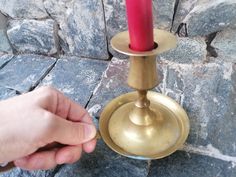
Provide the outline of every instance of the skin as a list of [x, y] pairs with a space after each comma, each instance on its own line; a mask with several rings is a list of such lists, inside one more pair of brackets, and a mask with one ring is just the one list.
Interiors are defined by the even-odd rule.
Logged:
[[91, 118], [85, 109], [66, 97], [60, 92], [55, 89], [48, 87], [43, 87], [34, 91], [0, 102], [0, 163], [14, 161], [15, 165], [21, 168], [29, 170], [46, 169], [54, 168], [57, 164], [74, 163], [80, 159], [82, 151], [89, 153], [95, 149], [96, 141], [94, 138], [96, 134], [96, 129]]

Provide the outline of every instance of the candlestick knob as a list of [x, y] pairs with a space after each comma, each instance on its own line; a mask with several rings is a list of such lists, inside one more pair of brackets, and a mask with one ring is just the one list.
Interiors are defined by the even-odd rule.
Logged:
[[99, 126], [102, 138], [109, 147], [118, 153], [125, 156], [138, 159], [156, 159], [164, 157], [176, 151], [185, 141], [189, 132], [189, 120], [187, 114], [179, 104], [170, 98], [166, 96], [149, 90], [155, 87], [159, 83], [156, 66], [156, 55], [176, 47], [176, 37], [170, 33], [165, 31], [156, 29], [154, 32], [155, 41], [159, 46], [150, 51], [140, 52], [131, 50], [129, 47], [129, 39], [128, 32], [123, 32], [116, 35], [111, 41], [112, 47], [116, 50], [122, 53], [130, 56], [130, 68], [128, 76], [128, 85], [138, 91], [129, 93], [120, 96], [111, 101], [104, 109], [100, 117]]

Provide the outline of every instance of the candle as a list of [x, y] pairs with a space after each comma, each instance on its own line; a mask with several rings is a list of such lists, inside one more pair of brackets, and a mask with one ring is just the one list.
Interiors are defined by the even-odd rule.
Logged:
[[154, 46], [153, 31], [153, 26], [152, 5], [152, 0], [126, 0], [126, 6], [128, 22], [128, 26], [130, 39], [130, 47], [132, 50], [139, 51], [147, 51], [152, 50]]

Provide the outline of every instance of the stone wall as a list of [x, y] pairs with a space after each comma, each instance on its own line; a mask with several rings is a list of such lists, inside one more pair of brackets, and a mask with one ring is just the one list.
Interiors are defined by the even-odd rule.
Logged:
[[[30, 53], [48, 55], [52, 56], [59, 55], [69, 55], [100, 59], [108, 59], [111, 55], [120, 56], [112, 50], [109, 44], [111, 37], [118, 32], [127, 29], [125, 8], [125, 4], [124, 0], [59, 0], [39, 0], [35, 1], [27, 0], [0, 0], [0, 40], [0, 52], [5, 53]], [[214, 56], [218, 53], [213, 49], [222, 50], [225, 42], [222, 38], [228, 36], [236, 37], [234, 31], [229, 29], [236, 27], [236, 0], [216, 0], [212, 1], [204, 0], [153, 0], [155, 26], [159, 28], [166, 29], [178, 34], [182, 37], [196, 37], [206, 41], [207, 47], [209, 54]], [[213, 41], [213, 47], [210, 43], [217, 33], [216, 41]], [[187, 39], [180, 39], [181, 41]]]
[[[223, 170], [230, 171], [232, 177], [236, 176], [234, 172], [236, 167], [236, 51], [236, 0], [153, 0], [155, 26], [175, 33], [178, 37], [178, 47], [158, 57], [158, 65], [162, 81], [156, 90], [173, 98], [181, 104], [189, 115], [191, 123], [191, 129], [189, 137], [183, 151], [189, 153], [199, 154], [205, 157], [212, 157], [226, 163], [227, 169], [222, 167]], [[125, 86], [126, 78], [123, 73], [127, 70], [127, 60], [119, 60], [125, 57], [113, 51], [110, 46], [109, 41], [114, 34], [127, 29], [124, 0], [39, 0], [35, 1], [27, 0], [0, 0], [0, 53], [11, 53], [16, 54], [29, 53], [53, 56], [68, 55], [104, 60], [114, 57], [104, 75], [101, 84], [94, 92], [89, 106], [103, 108], [106, 102], [129, 89]], [[191, 170], [200, 166], [194, 164], [190, 169], [189, 164], [181, 163]], [[217, 164], [210, 161], [208, 167], [213, 166], [218, 168]], [[182, 170], [180, 164], [180, 170], [176, 170], [179, 174]], [[182, 176], [189, 176], [187, 172]], [[120, 82], [111, 82], [115, 79]], [[221, 174], [218, 176], [231, 176]], [[206, 176], [211, 175], [200, 173]]]

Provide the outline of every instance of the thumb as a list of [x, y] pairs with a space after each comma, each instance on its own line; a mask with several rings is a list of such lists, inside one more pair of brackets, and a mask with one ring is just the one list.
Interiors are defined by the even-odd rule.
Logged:
[[55, 141], [61, 143], [61, 144], [74, 145], [82, 144], [91, 140], [96, 136], [96, 129], [94, 125], [92, 124], [78, 122], [74, 122], [70, 121], [60, 118], [59, 117], [56, 121], [55, 133], [54, 131], [53, 134], [53, 141]]

